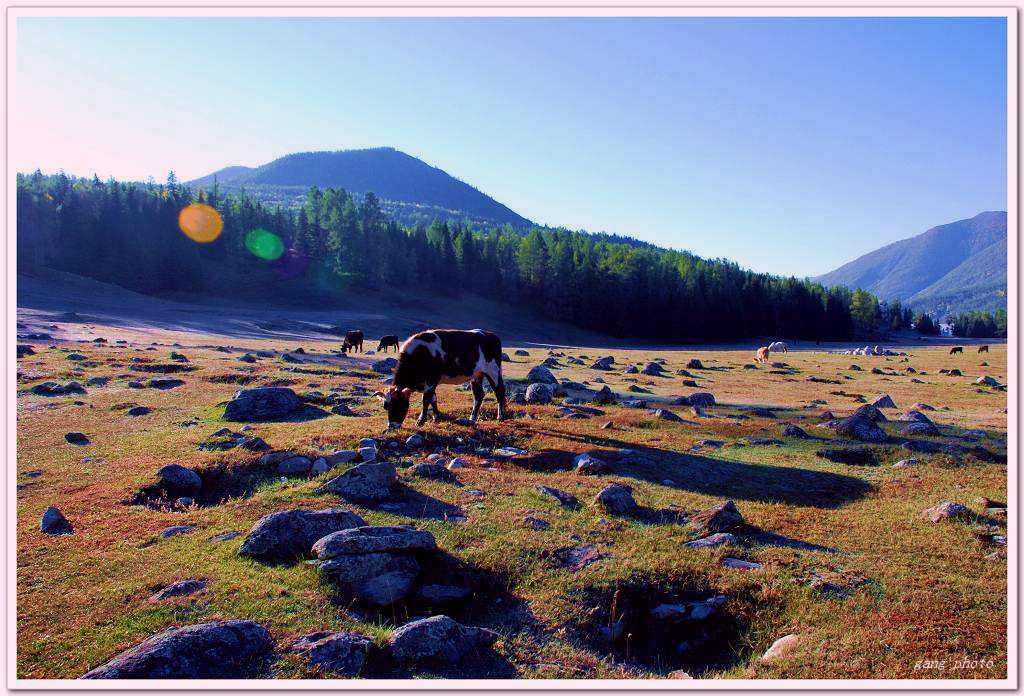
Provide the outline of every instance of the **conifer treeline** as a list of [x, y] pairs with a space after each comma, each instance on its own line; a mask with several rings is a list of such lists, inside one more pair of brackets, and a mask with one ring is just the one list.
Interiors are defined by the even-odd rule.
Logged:
[[[165, 184], [138, 184], [35, 174], [17, 176], [18, 264], [49, 266], [151, 294], [210, 292], [229, 297], [280, 299], [308, 297], [328, 300], [354, 290], [398, 289], [456, 296], [466, 292], [525, 307], [549, 318], [602, 332], [669, 342], [730, 340], [759, 335], [801, 339], [841, 340], [880, 328], [900, 328], [910, 323], [909, 312], [879, 304], [871, 294], [748, 271], [727, 260], [708, 260], [683, 252], [615, 241], [606, 236], [548, 228], [524, 231], [507, 227], [472, 229], [464, 224], [439, 222], [407, 229], [386, 217], [373, 193], [356, 200], [343, 189], [311, 189], [301, 210], [270, 209], [246, 193], [223, 195], [216, 189], [196, 192], [179, 184], [171, 174]], [[196, 244], [178, 229], [177, 213], [193, 202], [207, 203], [218, 210], [224, 222], [223, 233], [211, 244]], [[282, 258], [267, 262], [246, 250], [245, 234], [259, 228], [278, 234], [288, 250]]]

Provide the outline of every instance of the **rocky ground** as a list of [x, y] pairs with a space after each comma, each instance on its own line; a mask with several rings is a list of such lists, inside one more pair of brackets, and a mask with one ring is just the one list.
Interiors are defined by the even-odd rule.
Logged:
[[449, 420], [390, 433], [373, 391], [383, 387], [391, 366], [379, 355], [340, 356], [336, 342], [111, 325], [80, 314], [26, 312], [18, 325], [17, 598], [18, 675], [23, 678], [225, 677], [750, 678], [1003, 678], [1007, 665], [1006, 348], [949, 356], [948, 349], [888, 346], [895, 356], [840, 355], [812, 349], [774, 356], [770, 365], [754, 365], [750, 350], [668, 350], [548, 349], [507, 343], [506, 377], [514, 394], [513, 419], [497, 424], [491, 397], [476, 428], [467, 422], [472, 397], [464, 388], [441, 388], [439, 402]]

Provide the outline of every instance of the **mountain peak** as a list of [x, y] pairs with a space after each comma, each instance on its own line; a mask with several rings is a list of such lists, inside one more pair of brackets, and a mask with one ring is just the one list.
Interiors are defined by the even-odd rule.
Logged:
[[384, 201], [393, 203], [400, 209], [412, 208], [420, 211], [420, 215], [456, 219], [467, 218], [474, 221], [519, 226], [530, 225], [529, 221], [497, 201], [444, 171], [392, 147], [376, 147], [361, 149], [291, 153], [256, 168], [228, 167], [190, 182], [193, 187], [204, 188], [211, 186], [215, 176], [219, 185], [228, 189], [245, 187], [268, 191], [288, 201], [297, 202], [309, 187], [341, 187], [354, 194], [374, 193]]
[[937, 313], [941, 315], [973, 309], [991, 310], [1005, 306], [1007, 278], [1007, 213], [1003, 211], [983, 211], [973, 217], [934, 227], [918, 235], [886, 245], [815, 279], [828, 287], [841, 285], [868, 290], [883, 300], [898, 300], [916, 309]]

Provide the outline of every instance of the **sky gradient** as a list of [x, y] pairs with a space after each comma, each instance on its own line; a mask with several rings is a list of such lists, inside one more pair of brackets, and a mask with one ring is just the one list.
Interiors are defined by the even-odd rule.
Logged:
[[163, 180], [170, 168], [184, 181], [229, 165], [259, 165], [290, 152], [392, 146], [448, 171], [536, 222], [624, 234], [709, 257], [727, 257], [755, 270], [803, 276], [821, 274], [874, 248], [940, 224], [1007, 207], [1005, 19], [695, 19], [242, 19], [19, 18], [11, 120], [10, 156], [18, 170]]

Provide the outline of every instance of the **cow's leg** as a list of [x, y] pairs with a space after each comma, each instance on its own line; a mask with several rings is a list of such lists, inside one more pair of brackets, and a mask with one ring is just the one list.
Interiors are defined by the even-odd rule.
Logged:
[[436, 386], [431, 390], [432, 394], [431, 404], [434, 414], [434, 418], [435, 422], [441, 422], [443, 417], [438, 408], [436, 393]]
[[[435, 402], [435, 394], [436, 384], [433, 388], [429, 386], [424, 389], [423, 393], [421, 414], [420, 415], [417, 422], [418, 426], [422, 426], [426, 422], [428, 415], [428, 410], [432, 402]], [[436, 402], [434, 407], [436, 413]]]
[[484, 397], [484, 391], [482, 385], [482, 378], [478, 376], [471, 381], [471, 387], [474, 399], [474, 404], [472, 414], [470, 419], [473, 424], [475, 424], [478, 418], [479, 413]]
[[493, 391], [498, 404], [497, 411], [498, 420], [505, 420], [508, 416], [507, 411], [506, 392], [502, 376], [500, 372], [496, 381], [489, 375], [485, 375]]

